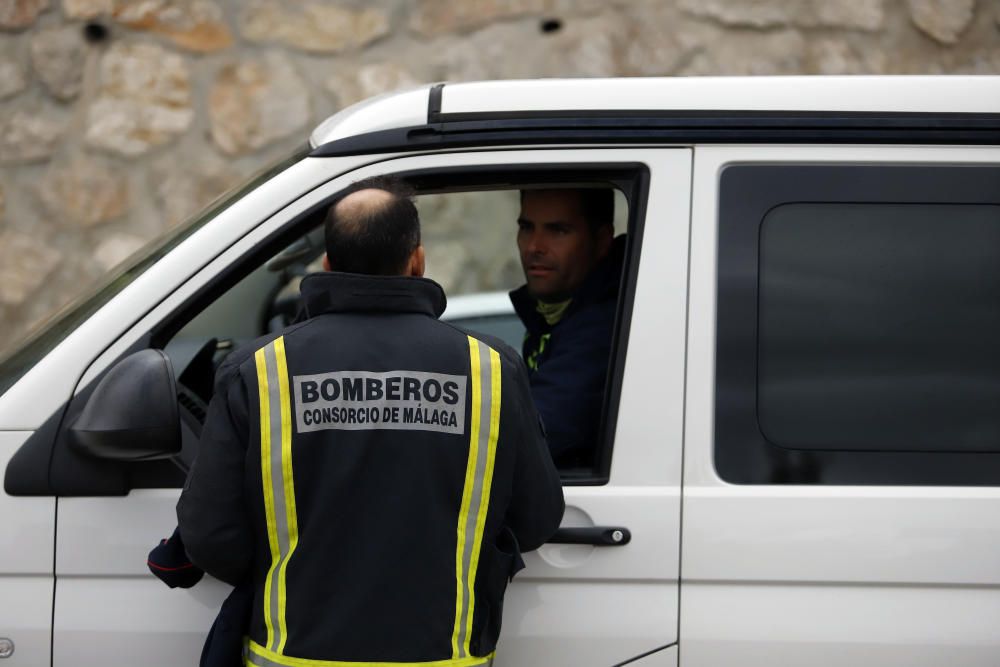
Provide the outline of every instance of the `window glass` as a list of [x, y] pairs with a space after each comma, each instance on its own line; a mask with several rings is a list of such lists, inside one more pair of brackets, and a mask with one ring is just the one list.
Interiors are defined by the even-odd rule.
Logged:
[[1000, 484], [1000, 256], [1000, 167], [990, 164], [799, 164], [727, 165], [720, 177], [715, 370], [714, 461], [717, 474], [729, 483], [766, 484], [993, 486]]
[[[503, 185], [458, 186], [460, 191], [447, 191], [456, 186], [442, 177], [417, 188], [414, 199], [420, 216], [422, 240], [426, 255], [426, 276], [442, 285], [449, 301], [442, 319], [468, 331], [497, 337], [520, 353], [526, 337], [524, 325], [516, 314], [508, 293], [525, 283], [517, 245], [520, 192], [516, 181], [506, 180]], [[242, 267], [243, 277], [223, 291], [198, 313], [189, 313], [187, 321], [164, 344], [186, 396], [203, 409], [211, 397], [213, 373], [231, 351], [262, 335], [279, 330], [297, 319], [301, 305], [299, 285], [303, 276], [322, 269], [325, 243], [323, 229], [326, 207], [321, 205], [294, 223], [297, 232], [284, 248], [275, 248], [255, 257], [256, 267]], [[588, 376], [581, 370], [550, 380], [555, 385], [565, 381], [567, 395], [587, 376], [604, 382], [611, 364], [615, 293], [601, 308], [608, 325], [599, 333], [607, 338], [594, 344], [595, 353], [586, 361], [595, 365]], [[579, 479], [592, 479], [599, 463], [605, 425], [599, 406], [584, 410], [593, 423], [591, 438], [584, 455], [562, 461], [564, 473]], [[614, 189], [614, 226], [619, 233], [627, 228], [628, 207], [623, 193]], [[608, 386], [597, 382], [590, 400], [597, 406]], [[546, 418], [548, 423], [559, 424], [557, 415]], [[547, 184], [535, 182], [526, 187], [544, 188]], [[578, 405], [566, 404], [566, 410], [579, 409]], [[573, 361], [574, 369], [587, 364]]]
[[761, 225], [759, 282], [758, 415], [763, 434], [775, 445], [796, 449], [963, 451], [1000, 450], [1000, 248], [1000, 205], [824, 204], [785, 204], [770, 211]]

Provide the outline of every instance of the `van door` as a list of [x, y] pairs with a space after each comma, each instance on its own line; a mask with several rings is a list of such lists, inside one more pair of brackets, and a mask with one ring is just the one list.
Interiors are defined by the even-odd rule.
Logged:
[[[55, 502], [53, 498], [12, 497], [5, 492], [0, 495], [0, 601], [0, 657], [4, 665], [21, 666], [51, 665], [51, 621], [53, 598], [53, 565], [55, 518]], [[31, 431], [0, 431], [0, 469], [5, 469], [10, 458], [31, 434]]]
[[[322, 205], [352, 182], [375, 174], [398, 173], [410, 178], [429, 173], [437, 183], [452, 176], [467, 190], [469, 174], [501, 170], [514, 179], [523, 169], [535, 175], [600, 171], [633, 174], [630, 268], [619, 310], [618, 342], [607, 419], [611, 427], [603, 478], [567, 478], [565, 528], [617, 528], [632, 538], [612, 540], [612, 545], [551, 544], [526, 557], [528, 568], [517, 577], [508, 594], [497, 664], [609, 665], [647, 655], [642, 664], [675, 664], [677, 630], [681, 452], [689, 205], [691, 154], [687, 149], [564, 149], [429, 155], [391, 159], [358, 169], [339, 158], [306, 159], [302, 193], [268, 217], [246, 217], [238, 224], [228, 212], [221, 216], [219, 236], [211, 238], [213, 260], [190, 264], [180, 255], [194, 251], [184, 243], [147, 271], [150, 285], [161, 275], [174, 287], [152, 306], [126, 300], [114, 300], [99, 314], [112, 322], [136, 322], [95, 359], [79, 384], [87, 385], [127, 351], [163, 344], [202, 310], [305, 231]], [[148, 472], [142, 487], [131, 487], [123, 497], [83, 495], [59, 500], [54, 666], [193, 663], [227, 587], [209, 580], [187, 590], [169, 590], [145, 571], [145, 553], [172, 530], [179, 483]], [[177, 284], [178, 270], [188, 265], [188, 277]], [[238, 206], [232, 213], [247, 216], [250, 206]], [[264, 300], [269, 290], [246, 290]], [[514, 243], [515, 220], [510, 220], [510, 240]], [[251, 310], [266, 304], [260, 301], [246, 304]], [[584, 531], [584, 540], [593, 540], [593, 531]]]
[[713, 147], [696, 150], [694, 179], [680, 647], [683, 667], [729, 664], [888, 665], [996, 665], [1000, 647], [1000, 417], [1000, 150], [988, 147]]

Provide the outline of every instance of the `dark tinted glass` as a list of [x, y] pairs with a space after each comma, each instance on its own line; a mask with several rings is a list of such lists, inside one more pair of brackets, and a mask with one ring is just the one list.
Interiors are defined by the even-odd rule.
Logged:
[[770, 211], [761, 225], [759, 271], [758, 420], [766, 440], [786, 448], [893, 451], [1000, 451], [1000, 206], [969, 205], [815, 203], [782, 205]]

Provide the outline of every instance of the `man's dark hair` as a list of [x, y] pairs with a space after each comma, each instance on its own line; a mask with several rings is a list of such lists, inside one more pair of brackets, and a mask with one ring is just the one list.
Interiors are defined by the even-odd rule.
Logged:
[[582, 213], [592, 234], [596, 234], [603, 225], [614, 225], [614, 189], [609, 187], [597, 187], [595, 188], [545, 188], [537, 190], [521, 190], [520, 194], [522, 201], [526, 193], [551, 192], [572, 192], [578, 196]]
[[[348, 188], [329, 209], [325, 221], [325, 237], [326, 249], [332, 270], [373, 275], [398, 275], [404, 272], [407, 261], [420, 243], [420, 226], [417, 210], [412, 200], [412, 192], [401, 180], [379, 176], [358, 181]], [[367, 189], [382, 190], [391, 196], [364, 206], [339, 206], [348, 195]]]

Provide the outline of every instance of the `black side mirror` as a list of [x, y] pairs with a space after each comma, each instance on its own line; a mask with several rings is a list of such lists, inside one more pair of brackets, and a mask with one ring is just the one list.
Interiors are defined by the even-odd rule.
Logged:
[[109, 370], [96, 387], [82, 411], [69, 430], [71, 442], [79, 451], [98, 458], [125, 461], [140, 461], [167, 458], [180, 452], [182, 445], [176, 383], [170, 361], [160, 349], [146, 349], [126, 357]]

